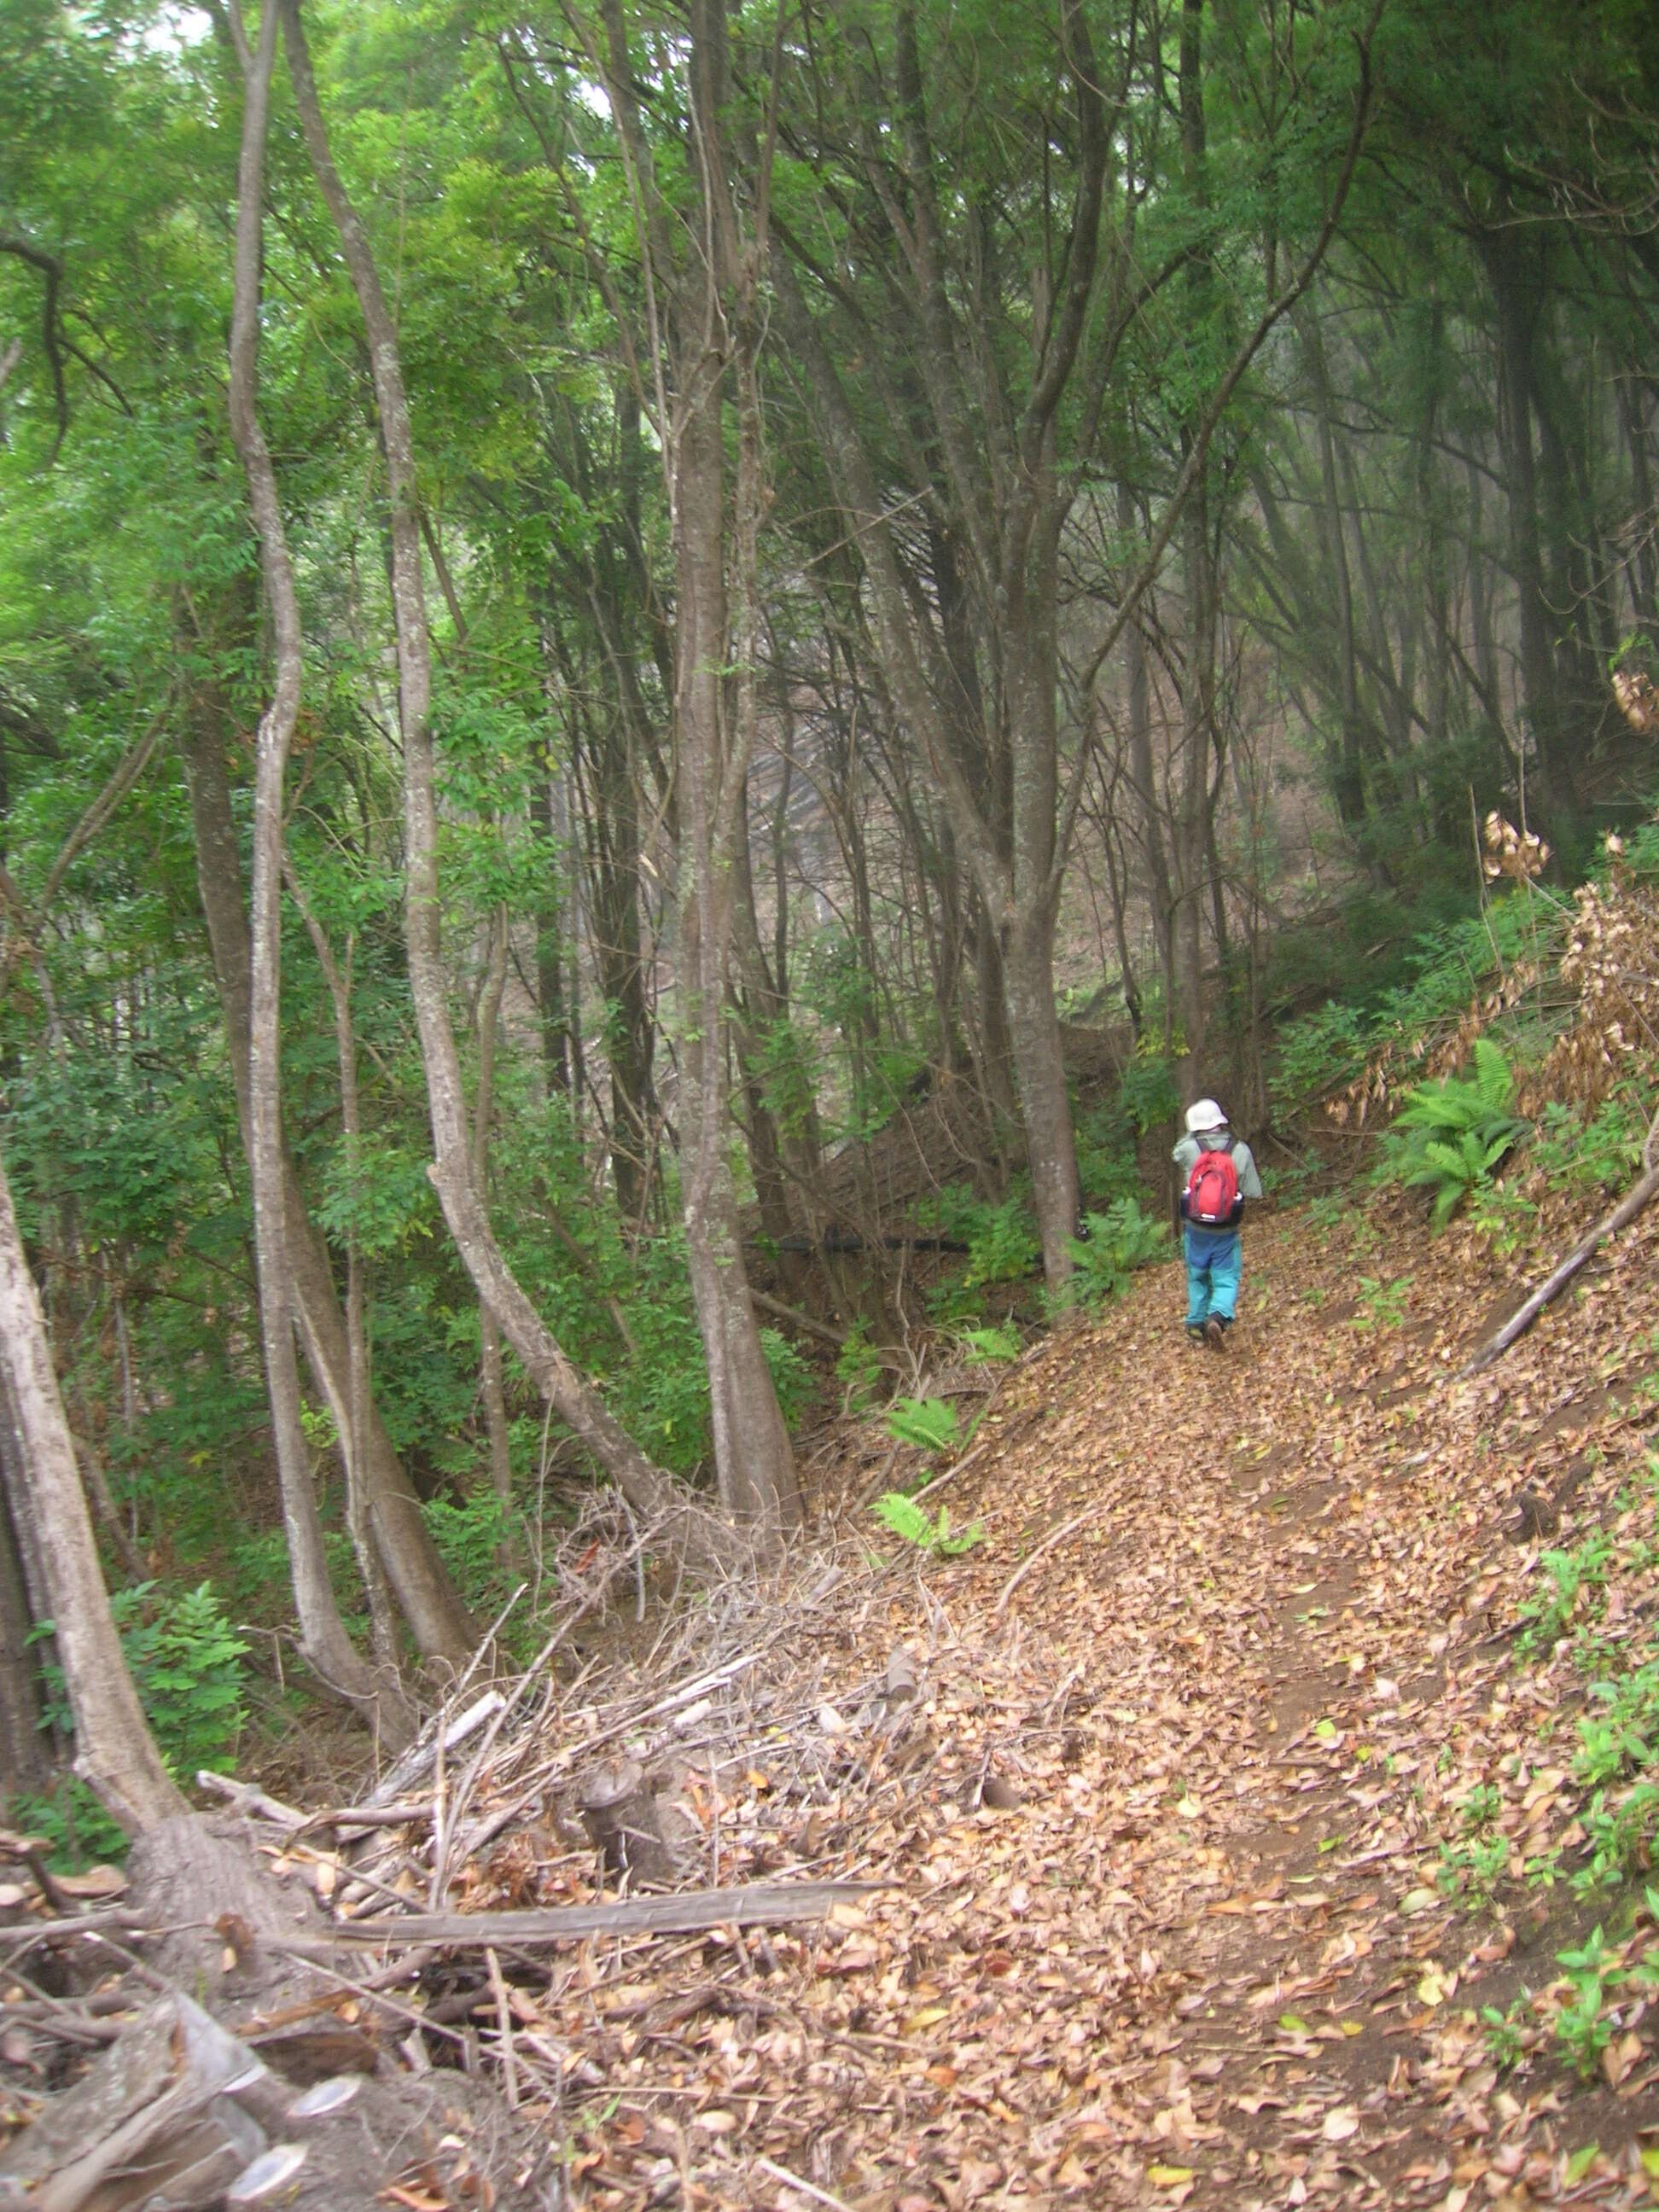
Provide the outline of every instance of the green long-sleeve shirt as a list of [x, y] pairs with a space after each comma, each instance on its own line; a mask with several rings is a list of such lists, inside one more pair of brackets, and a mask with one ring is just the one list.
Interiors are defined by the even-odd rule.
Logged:
[[1224, 1130], [1206, 1132], [1202, 1139], [1192, 1134], [1183, 1135], [1174, 1149], [1173, 1158], [1180, 1171], [1183, 1188], [1202, 1150], [1227, 1148], [1231, 1154], [1238, 1180], [1240, 1195], [1246, 1200], [1260, 1200], [1265, 1195], [1253, 1155], [1247, 1143]]

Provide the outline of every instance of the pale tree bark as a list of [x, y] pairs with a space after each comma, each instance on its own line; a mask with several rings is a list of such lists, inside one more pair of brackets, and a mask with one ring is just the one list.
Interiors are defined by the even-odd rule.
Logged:
[[95, 1542], [51, 1356], [40, 1304], [27, 1261], [3, 1165], [0, 1165], [0, 1422], [9, 1428], [16, 1447], [3, 1455], [9, 1469], [13, 1461], [40, 1562], [56, 1644], [76, 1729], [76, 1769], [124, 1830], [134, 1836], [186, 1808], [156, 1749], [126, 1667], [100, 1572]]
[[24, 1491], [21, 1454], [9, 1414], [9, 1394], [0, 1390], [0, 1790], [7, 1794], [43, 1789], [52, 1778], [52, 1744], [46, 1729], [39, 1657], [31, 1640], [36, 1624], [24, 1563], [21, 1530]]
[[[716, 1479], [723, 1504], [738, 1521], [775, 1532], [799, 1522], [799, 1501], [789, 1444], [749, 1297], [729, 1162], [726, 1085], [726, 957], [731, 938], [736, 809], [744, 805], [749, 708], [739, 706], [738, 741], [728, 748], [723, 726], [729, 628], [726, 602], [725, 456], [721, 422], [721, 363], [706, 356], [683, 382], [672, 454], [676, 558], [677, 753], [682, 788], [682, 917], [683, 1084], [681, 1096], [683, 1206], [693, 1291], [708, 1372]], [[738, 690], [752, 686], [757, 640], [748, 621], [732, 645], [739, 666]], [[755, 465], [745, 422], [744, 471]], [[710, 320], [719, 314], [711, 274]], [[694, 15], [694, 40], [708, 27]]]
[[[509, 947], [507, 911], [503, 903], [492, 915], [487, 969], [477, 1013], [478, 1068], [473, 1121], [473, 1174], [481, 1197], [487, 1194], [489, 1151], [494, 1107], [494, 1070], [500, 1012], [505, 985]], [[487, 1303], [480, 1303], [480, 1385], [486, 1416], [491, 1483], [505, 1515], [513, 1503], [513, 1483], [499, 1325]]]
[[[191, 805], [198, 884], [245, 1151], [251, 1155], [252, 1134], [249, 1079], [252, 949], [225, 750], [234, 733], [222, 696], [210, 685], [185, 718], [179, 740]], [[477, 1630], [430, 1538], [413, 1491], [371, 1392], [363, 1428], [364, 1478], [377, 1551], [394, 1596], [422, 1656], [460, 1667], [477, 1646]], [[344, 1448], [353, 1437], [351, 1336], [341, 1308], [327, 1252], [313, 1222], [284, 1137], [283, 1154], [289, 1261], [302, 1341], [315, 1386], [328, 1406]]]
[[[624, 158], [647, 280], [649, 331], [642, 352], [651, 362], [675, 556], [674, 711], [679, 830], [682, 1206], [692, 1291], [708, 1368], [717, 1491], [729, 1514], [769, 1547], [799, 1522], [801, 1506], [791, 1449], [750, 1297], [729, 1157], [728, 985], [738, 847], [757, 719], [760, 625], [756, 567], [763, 466], [755, 358], [759, 338], [756, 289], [763, 257], [765, 180], [753, 235], [747, 232], [731, 181], [727, 109], [730, 90], [725, 12], [719, 0], [692, 0], [688, 64], [696, 216], [684, 231], [659, 190], [639, 110], [622, 0], [605, 0], [604, 40], [589, 50], [603, 77]], [[738, 482], [728, 509], [723, 410], [729, 396], [738, 416]], [[738, 583], [736, 623], [728, 601], [728, 561]]]
[[[313, 1669], [332, 1692], [371, 1713], [382, 1703], [373, 1673], [347, 1637], [331, 1589], [304, 1434], [295, 1339], [280, 1103], [280, 979], [283, 815], [286, 763], [302, 690], [303, 644], [300, 612], [271, 461], [257, 412], [257, 364], [262, 258], [264, 160], [276, 37], [276, 10], [269, 6], [246, 70], [238, 201], [228, 396], [232, 432], [243, 465], [271, 618], [275, 665], [271, 695], [257, 733], [252, 901], [249, 1085], [249, 1151], [261, 1335], [301, 1647]], [[397, 1727], [396, 1709], [380, 1714], [381, 1725]]]
[[364, 320], [386, 461], [404, 781], [405, 940], [436, 1155], [433, 1177], [450, 1231], [475, 1285], [544, 1398], [665, 1543], [707, 1565], [724, 1564], [733, 1553], [732, 1533], [647, 1459], [573, 1365], [505, 1261], [473, 1174], [467, 1109], [441, 955], [441, 902], [436, 854], [436, 803], [430, 726], [431, 651], [422, 568], [412, 429], [396, 333], [367, 234], [334, 167], [296, 4], [281, 0], [291, 81], [312, 165], [337, 234]]
[[[342, 1439], [346, 1476], [348, 1526], [368, 1601], [375, 1661], [387, 1683], [397, 1679], [397, 1642], [387, 1583], [374, 1538], [371, 1504], [366, 1475], [368, 1462], [368, 1434], [372, 1394], [363, 1261], [356, 1234], [348, 1234], [345, 1318], [349, 1366], [347, 1432]], [[328, 935], [318, 920], [289, 860], [284, 857], [283, 875], [306, 927], [331, 997], [340, 1085], [342, 1135], [355, 1169], [361, 1143], [362, 1126], [355, 1028], [351, 1010], [351, 977], [355, 952], [355, 933], [348, 933], [343, 969], [336, 958]]]

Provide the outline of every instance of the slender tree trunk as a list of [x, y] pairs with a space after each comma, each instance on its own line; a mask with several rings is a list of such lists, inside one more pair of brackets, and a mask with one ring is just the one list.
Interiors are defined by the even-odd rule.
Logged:
[[436, 1160], [434, 1178], [452, 1237], [481, 1297], [489, 1304], [527, 1371], [556, 1411], [665, 1542], [707, 1564], [723, 1564], [732, 1556], [731, 1534], [649, 1461], [568, 1360], [505, 1261], [471, 1172], [468, 1116], [441, 955], [434, 775], [429, 720], [431, 663], [421, 561], [412, 433], [396, 334], [366, 233], [332, 164], [295, 0], [280, 0], [298, 114], [313, 169], [337, 230], [365, 324], [387, 464], [404, 777], [405, 933], [412, 995], [425, 1069]]
[[[1174, 937], [1176, 904], [1164, 825], [1164, 812], [1153, 759], [1151, 695], [1145, 636], [1139, 611], [1127, 625], [1124, 633], [1131, 781], [1139, 815], [1139, 837], [1149, 879], [1155, 949], [1168, 1012], [1174, 1005], [1176, 963]], [[1126, 537], [1137, 526], [1138, 518], [1133, 495], [1127, 482], [1119, 482], [1117, 520]]]
[[3, 1167], [0, 1165], [0, 1422], [15, 1443], [4, 1455], [22, 1483], [26, 1509], [40, 1556], [56, 1644], [76, 1728], [76, 1769], [121, 1827], [133, 1836], [185, 1809], [157, 1750], [132, 1685], [112, 1620], [33, 1280], [28, 1268]]
[[46, 1730], [39, 1654], [31, 1638], [38, 1624], [30, 1603], [16, 1522], [26, 1495], [21, 1451], [9, 1415], [9, 1393], [0, 1389], [0, 1802], [14, 1792], [32, 1792], [46, 1787], [52, 1774], [52, 1740]]
[[1620, 422], [1630, 459], [1633, 509], [1632, 549], [1626, 562], [1627, 584], [1634, 617], [1652, 636], [1659, 634], [1659, 504], [1656, 504], [1650, 465], [1646, 386], [1639, 375], [1628, 370], [1617, 378], [1616, 387]]
[[[677, 754], [682, 794], [681, 988], [684, 1005], [681, 1171], [683, 1208], [692, 1288], [708, 1372], [716, 1482], [726, 1510], [769, 1539], [799, 1523], [800, 1509], [791, 1449], [750, 1300], [727, 1156], [726, 1079], [726, 959], [733, 898], [738, 810], [744, 806], [758, 635], [746, 587], [740, 592], [740, 634], [729, 636], [725, 569], [727, 543], [721, 404], [724, 366], [711, 349], [680, 363], [678, 426], [671, 453], [678, 592], [675, 623]], [[739, 532], [758, 521], [758, 459], [746, 420], [741, 435], [739, 507], [752, 500], [752, 516], [739, 513]], [[727, 653], [737, 660], [749, 701], [729, 745], [723, 728]], [[716, 114], [706, 108], [702, 128], [714, 128]], [[712, 35], [706, 17], [697, 26], [703, 38]]]
[[373, 1674], [348, 1638], [331, 1589], [301, 1417], [301, 1403], [295, 1345], [281, 1116], [280, 1024], [281, 877], [284, 782], [289, 747], [300, 707], [303, 666], [301, 619], [272, 465], [257, 413], [257, 371], [262, 257], [264, 161], [276, 31], [275, 8], [268, 9], [246, 77], [230, 351], [229, 404], [233, 434], [244, 469], [272, 621], [275, 658], [274, 683], [257, 735], [252, 897], [249, 1084], [250, 1161], [261, 1333], [275, 1446], [301, 1649], [313, 1668], [332, 1692], [371, 1711], [378, 1702]]
[[1502, 380], [1499, 421], [1510, 507], [1511, 557], [1517, 592], [1522, 684], [1535, 763], [1533, 781], [1540, 813], [1550, 823], [1574, 804], [1571, 773], [1563, 754], [1559, 681], [1550, 612], [1545, 594], [1532, 425], [1532, 320], [1516, 236], [1508, 230], [1494, 233], [1486, 242], [1486, 261], [1497, 310]]
[[[478, 1071], [474, 1113], [473, 1173], [481, 1194], [488, 1192], [489, 1158], [494, 1106], [494, 1069], [500, 1011], [507, 973], [508, 946], [508, 915], [504, 903], [492, 916], [488, 964], [478, 1009]], [[488, 1304], [481, 1302], [481, 1391], [486, 1415], [491, 1482], [505, 1516], [513, 1504], [513, 1478], [504, 1391], [500, 1328]]]
[[[355, 1234], [347, 1242], [348, 1277], [345, 1316], [349, 1364], [348, 1396], [349, 1435], [342, 1439], [346, 1475], [348, 1527], [368, 1604], [373, 1645], [386, 1702], [392, 1701], [398, 1676], [396, 1635], [386, 1580], [374, 1540], [367, 1471], [369, 1462], [368, 1436], [372, 1392], [363, 1261]], [[350, 1000], [355, 939], [349, 936], [343, 970], [336, 959], [327, 935], [315, 916], [291, 865], [284, 861], [284, 875], [310, 937], [330, 994], [335, 1030], [341, 1102], [342, 1133], [353, 1168], [356, 1166], [362, 1135], [355, 1032]], [[413, 1716], [405, 1712], [397, 1723], [400, 1733], [413, 1734]]]
[[[544, 1070], [550, 1093], [568, 1095], [570, 1089], [569, 1058], [570, 1020], [564, 983], [562, 908], [556, 870], [563, 864], [562, 859], [549, 860], [549, 880], [536, 904], [535, 968]], [[545, 755], [538, 763], [531, 798], [531, 815], [551, 853], [557, 853], [562, 843], [556, 822], [553, 798], [554, 765]]]
[[[215, 693], [198, 698], [199, 714], [186, 716], [181, 743], [191, 811], [198, 884], [246, 1153], [251, 1153], [252, 1133], [249, 1085], [251, 945], [225, 750], [233, 732], [224, 702]], [[389, 1583], [422, 1656], [463, 1665], [477, 1644], [477, 1630], [431, 1540], [411, 1486], [371, 1394], [366, 1425], [366, 1480], [376, 1545]], [[284, 1138], [283, 1158], [289, 1261], [302, 1340], [315, 1386], [327, 1403], [343, 1446], [349, 1449], [354, 1367], [349, 1325], [341, 1310], [329, 1257], [308, 1212]]]

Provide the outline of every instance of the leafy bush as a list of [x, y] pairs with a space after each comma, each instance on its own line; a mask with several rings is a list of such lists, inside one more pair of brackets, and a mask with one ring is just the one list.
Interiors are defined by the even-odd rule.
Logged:
[[[248, 1648], [229, 1623], [210, 1583], [170, 1595], [149, 1582], [118, 1592], [110, 1603], [130, 1673], [165, 1764], [182, 1786], [189, 1787], [198, 1771], [229, 1771], [246, 1717], [242, 1662]], [[47, 1839], [54, 1858], [71, 1863], [122, 1856], [126, 1840], [83, 1784], [72, 1777], [46, 1796], [17, 1799], [14, 1816]], [[73, 1723], [64, 1674], [55, 1660], [42, 1662], [47, 1724], [70, 1735]], [[48, 1621], [33, 1631], [33, 1642], [49, 1640], [53, 1628]]]
[[1003, 1324], [967, 1328], [957, 1331], [957, 1339], [965, 1362], [969, 1364], [981, 1364], [1012, 1361], [1018, 1358], [1022, 1348], [1020, 1340], [1015, 1330]]
[[129, 1840], [79, 1776], [68, 1776], [45, 1795], [22, 1795], [10, 1802], [10, 1820], [26, 1833], [40, 1836], [46, 1843], [48, 1864], [60, 1871], [78, 1870], [89, 1864], [118, 1862], [125, 1856]]
[[1041, 1261], [1041, 1245], [1029, 1206], [1022, 1194], [1012, 1194], [998, 1206], [980, 1207], [977, 1220], [970, 1226], [969, 1262], [963, 1283], [969, 1287], [1021, 1280], [1031, 1275]]
[[242, 1662], [248, 1649], [229, 1623], [210, 1584], [205, 1582], [170, 1599], [157, 1593], [155, 1584], [143, 1584], [118, 1594], [111, 1602], [130, 1670], [162, 1755], [172, 1771], [188, 1782], [201, 1770], [229, 1771], [246, 1717]]
[[[1409, 1060], [1419, 1057], [1425, 1043], [1458, 1019], [1495, 968], [1531, 953], [1538, 916], [1523, 895], [1516, 893], [1491, 901], [1484, 915], [1466, 916], [1416, 937], [1405, 957], [1407, 980], [1389, 983], [1389, 963], [1361, 963], [1345, 975], [1342, 995], [1281, 1028], [1271, 1088], [1273, 1104], [1281, 1115], [1291, 1114], [1358, 1078], [1373, 1055], [1392, 1045]], [[1366, 993], [1374, 973], [1386, 987]]]
[[1528, 1163], [1559, 1189], [1615, 1192], [1622, 1188], [1640, 1162], [1646, 1123], [1638, 1103], [1622, 1091], [1607, 1098], [1587, 1123], [1572, 1106], [1553, 1100], [1544, 1106]]
[[1139, 1138], [1176, 1118], [1182, 1105], [1173, 1062], [1159, 1050], [1148, 1050], [1143, 1044], [1122, 1073], [1115, 1105], [1117, 1112]]
[[1136, 1198], [1127, 1197], [1115, 1200], [1103, 1213], [1091, 1213], [1085, 1218], [1089, 1234], [1086, 1241], [1073, 1240], [1069, 1246], [1075, 1270], [1067, 1291], [1067, 1302], [1096, 1308], [1124, 1292], [1133, 1271], [1167, 1256], [1169, 1230], [1162, 1220], [1146, 1216]]
[[1480, 1037], [1474, 1043], [1473, 1073], [1466, 1078], [1450, 1077], [1413, 1089], [1386, 1139], [1377, 1178], [1407, 1188], [1425, 1187], [1434, 1192], [1433, 1224], [1441, 1228], [1464, 1199], [1489, 1182], [1492, 1172], [1514, 1145], [1526, 1125], [1513, 1112], [1515, 1078], [1504, 1054], [1490, 1038]]
[[795, 1346], [775, 1329], [763, 1327], [759, 1333], [762, 1348], [786, 1425], [792, 1432], [797, 1426], [817, 1386], [813, 1369]]
[[886, 1419], [887, 1431], [898, 1443], [915, 1446], [930, 1455], [955, 1449], [958, 1441], [958, 1416], [954, 1402], [935, 1399], [899, 1398], [888, 1409]]
[[935, 1520], [903, 1492], [888, 1492], [877, 1500], [872, 1509], [882, 1523], [906, 1543], [939, 1557], [954, 1557], [966, 1552], [983, 1540], [983, 1528], [977, 1522], [957, 1534], [951, 1534], [949, 1507], [941, 1507]]
[[864, 1322], [856, 1320], [849, 1329], [836, 1361], [836, 1374], [845, 1389], [847, 1410], [854, 1413], [865, 1410], [874, 1397], [883, 1371], [880, 1353], [870, 1341]]
[[479, 1613], [494, 1613], [511, 1593], [501, 1564], [507, 1547], [523, 1533], [520, 1515], [506, 1508], [492, 1486], [480, 1482], [464, 1499], [436, 1498], [422, 1502], [421, 1513], [433, 1542], [466, 1603]]

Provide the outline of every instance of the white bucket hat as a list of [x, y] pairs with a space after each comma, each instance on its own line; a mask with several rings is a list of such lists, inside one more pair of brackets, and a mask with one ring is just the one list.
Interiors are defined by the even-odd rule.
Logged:
[[1227, 1127], [1226, 1115], [1213, 1099], [1204, 1098], [1197, 1101], [1188, 1108], [1186, 1115], [1186, 1127], [1188, 1133], [1197, 1135], [1209, 1133]]

